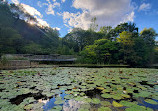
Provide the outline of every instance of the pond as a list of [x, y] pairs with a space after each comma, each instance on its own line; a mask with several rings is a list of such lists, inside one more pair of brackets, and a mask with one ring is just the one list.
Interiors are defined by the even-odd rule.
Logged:
[[61, 68], [56, 67], [54, 68], [38, 68], [15, 70], [5, 70], [0, 73], [0, 111], [158, 111], [158, 69], [124, 68], [71, 68], [67, 67]]

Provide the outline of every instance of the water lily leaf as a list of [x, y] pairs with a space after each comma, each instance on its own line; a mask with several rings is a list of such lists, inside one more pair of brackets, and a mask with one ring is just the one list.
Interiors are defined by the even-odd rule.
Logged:
[[123, 107], [123, 105], [118, 103], [119, 102], [113, 101], [112, 104], [114, 107]]
[[103, 92], [102, 93], [110, 92], [110, 89], [105, 89], [101, 91]]
[[72, 91], [65, 91], [65, 94], [72, 94], [74, 92]]
[[48, 111], [61, 111], [62, 110], [62, 106], [61, 106], [57, 105], [59, 106], [55, 106], [50, 110]]
[[146, 107], [137, 105], [131, 107], [130, 108], [126, 108], [125, 111], [146, 111]]
[[79, 107], [86, 109], [90, 109], [91, 107], [91, 105], [89, 104], [81, 104], [81, 106]]
[[59, 99], [55, 101], [54, 104], [63, 104], [64, 101]]
[[25, 106], [24, 107], [25, 110], [29, 110], [33, 108], [34, 104], [29, 104]]
[[77, 92], [73, 92], [73, 95], [76, 96], [81, 93]]
[[94, 104], [99, 104], [100, 102], [101, 101], [97, 98], [93, 98], [91, 102]]
[[114, 94], [116, 95], [111, 95], [112, 98], [116, 100], [118, 100], [122, 99], [122, 96], [119, 94]]
[[152, 93], [148, 91], [142, 91], [139, 93], [134, 93], [134, 96], [139, 97], [148, 97], [152, 95]]
[[147, 108], [146, 111], [155, 111], [153, 109], [149, 108]]
[[77, 111], [88, 111], [90, 110], [83, 108], [81, 108]]
[[87, 103], [93, 102], [92, 101], [92, 99], [90, 98], [84, 98], [84, 100], [83, 101]]
[[126, 98], [130, 98], [130, 96], [126, 94], [121, 94], [122, 97]]
[[67, 95], [63, 98], [69, 100], [67, 99], [71, 99], [75, 96], [71, 95]]
[[146, 99], [145, 102], [152, 104], [158, 104], [158, 102], [155, 101], [151, 99]]
[[101, 101], [101, 105], [104, 106], [111, 106], [112, 104], [110, 102], [106, 101]]
[[43, 110], [42, 107], [44, 104], [42, 103], [37, 103], [36, 105], [35, 103], [32, 110], [37, 111], [42, 111]]
[[102, 87], [96, 87], [96, 89], [103, 90], [105, 89]]
[[119, 103], [122, 104], [124, 106], [130, 107], [134, 106], [138, 104], [137, 102], [131, 102], [123, 100]]
[[112, 111], [109, 107], [105, 107], [101, 106], [103, 107], [98, 108], [98, 111]]
[[78, 97], [74, 98], [76, 101], [83, 101], [84, 99], [84, 97], [76, 96]]
[[109, 94], [102, 94], [101, 96], [104, 98], [111, 98], [113, 97]]

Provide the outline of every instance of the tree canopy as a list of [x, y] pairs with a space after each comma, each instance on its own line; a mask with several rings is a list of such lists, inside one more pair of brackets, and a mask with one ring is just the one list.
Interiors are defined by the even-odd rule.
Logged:
[[[81, 28], [75, 28], [64, 37], [60, 39], [58, 30], [48, 27], [44, 26], [42, 27], [38, 25], [38, 21], [34, 17], [30, 15], [25, 11], [21, 5], [9, 4], [3, 1], [0, 1], [0, 16], [1, 14], [0, 21], [0, 54], [14, 53], [19, 54], [23, 53], [30, 54], [57, 54], [55, 53], [66, 55], [79, 55], [81, 59], [82, 63], [105, 64], [127, 64], [133, 66], [146, 66], [151, 64], [155, 62], [158, 57], [157, 45], [155, 45], [155, 38], [157, 34], [153, 28], [148, 28], [150, 29], [144, 28], [139, 34], [138, 28], [135, 23], [121, 23], [115, 27], [109, 26], [102, 26], [98, 31], [98, 26], [96, 23], [96, 17], [93, 18], [89, 29], [85, 30]], [[29, 25], [30, 21], [34, 23], [34, 25]]]

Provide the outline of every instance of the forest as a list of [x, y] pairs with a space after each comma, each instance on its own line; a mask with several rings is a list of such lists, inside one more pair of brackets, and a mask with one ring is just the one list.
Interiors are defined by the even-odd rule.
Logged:
[[121, 23], [115, 27], [109, 26], [104, 26], [99, 29], [97, 24], [95, 22], [97, 18], [93, 18], [91, 21], [91, 25], [88, 30], [84, 30], [80, 28], [75, 28], [64, 37], [60, 37], [59, 31], [50, 27], [43, 27], [36, 25], [32, 25], [27, 21], [37, 22], [36, 18], [25, 12], [21, 5], [9, 4], [6, 2], [1, 1], [0, 4], [0, 55], [7, 54], [39, 54], [43, 55], [50, 54], [75, 55], [79, 56], [77, 63], [88, 64], [126, 64], [132, 66], [132, 67], [139, 66], [145, 67], [158, 62], [158, 47], [157, 43], [155, 39], [158, 34], [156, 32], [153, 28], [144, 28], [141, 32], [135, 23]]

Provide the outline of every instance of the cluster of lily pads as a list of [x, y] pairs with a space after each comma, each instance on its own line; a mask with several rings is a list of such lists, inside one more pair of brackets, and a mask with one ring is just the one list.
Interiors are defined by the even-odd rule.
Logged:
[[12, 70], [8, 70], [0, 72], [0, 111], [63, 111], [121, 111], [154, 111], [158, 110], [158, 69], [143, 69], [111, 68], [51, 68], [33, 68], [35, 69]]

